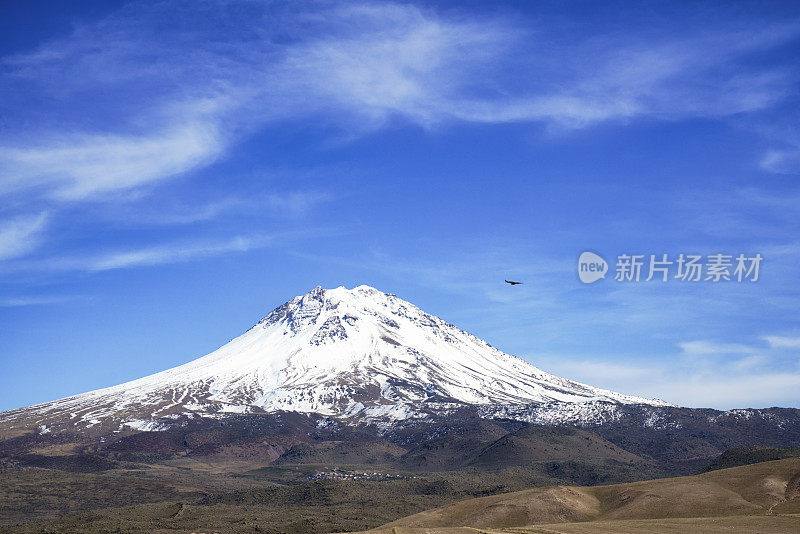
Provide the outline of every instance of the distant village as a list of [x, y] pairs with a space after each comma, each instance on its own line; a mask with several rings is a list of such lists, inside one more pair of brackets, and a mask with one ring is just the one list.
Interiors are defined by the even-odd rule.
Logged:
[[386, 480], [409, 479], [414, 479], [418, 477], [398, 474], [376, 472], [353, 472], [340, 470], [334, 468], [326, 471], [322, 471], [308, 477], [309, 480]]

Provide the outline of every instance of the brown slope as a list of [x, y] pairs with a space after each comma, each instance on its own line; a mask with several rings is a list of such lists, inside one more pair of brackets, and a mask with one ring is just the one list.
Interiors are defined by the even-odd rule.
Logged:
[[800, 492], [794, 487], [800, 479], [800, 459], [793, 458], [716, 471], [700, 475], [597, 487], [577, 487], [559, 486], [535, 489], [463, 501], [410, 516], [386, 525], [386, 527], [445, 527], [504, 528], [536, 524], [602, 520], [679, 518], [758, 515], [777, 512], [792, 513], [800, 503]]
[[728, 449], [707, 464], [700, 472], [705, 472], [757, 463], [777, 460], [794, 457], [800, 457], [800, 447], [796, 446], [790, 447], [745, 446]]
[[447, 424], [430, 430], [423, 435], [433, 435], [428, 439], [414, 444], [402, 458], [402, 466], [417, 471], [440, 471], [460, 468], [472, 461], [478, 451], [508, 434], [507, 430], [487, 420], [479, 419], [460, 422], [454, 425]]
[[472, 462], [472, 465], [484, 467], [518, 465], [523, 465], [535, 462], [549, 461], [590, 460], [612, 460], [628, 463], [645, 461], [640, 457], [624, 450], [609, 442], [593, 432], [569, 427], [547, 427], [530, 425], [504, 436], [483, 449]]
[[483, 529], [478, 530], [470, 527], [446, 527], [426, 529], [399, 527], [385, 531], [394, 534], [756, 534], [797, 534], [800, 530], [800, 516], [765, 516], [743, 516], [634, 520], [591, 521], [585, 522], [542, 524], [501, 530]]

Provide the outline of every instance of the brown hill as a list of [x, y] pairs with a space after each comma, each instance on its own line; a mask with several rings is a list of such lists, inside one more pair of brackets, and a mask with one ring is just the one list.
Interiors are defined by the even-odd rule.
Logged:
[[[800, 532], [800, 480], [800, 458], [792, 458], [711, 472], [699, 475], [596, 487], [554, 486], [467, 500], [413, 515], [388, 524], [383, 529], [397, 528], [396, 534], [411, 528], [469, 527], [486, 529], [539, 526], [529, 531], [582, 532], [580, 524], [576, 530], [550, 529], [553, 524], [585, 522], [596, 522], [594, 532], [644, 532], [667, 519], [677, 521], [674, 531], [682, 531], [679, 524], [696, 525], [688, 530], [700, 532], [703, 522], [714, 528], [731, 528], [733, 532], [751, 532], [748, 527], [753, 521], [742, 519], [738, 516], [760, 516], [754, 524], [764, 525], [763, 532]], [[638, 527], [629, 523], [631, 530], [618, 523], [622, 520], [643, 523]], [[723, 520], [686, 521], [691, 518], [721, 518], [730, 518]], [[642, 520], [662, 520], [652, 523]]]
[[629, 463], [642, 462], [642, 458], [618, 447], [592, 432], [575, 428], [558, 427], [527, 426], [504, 436], [482, 449], [471, 464], [484, 467], [495, 466], [525, 465], [533, 462], [552, 461], [562, 462], [572, 460], [612, 460]]
[[737, 447], [727, 450], [707, 464], [701, 472], [706, 472], [715, 470], [783, 459], [795, 457], [800, 457], [800, 447], [784, 447], [747, 446], [743, 447]]

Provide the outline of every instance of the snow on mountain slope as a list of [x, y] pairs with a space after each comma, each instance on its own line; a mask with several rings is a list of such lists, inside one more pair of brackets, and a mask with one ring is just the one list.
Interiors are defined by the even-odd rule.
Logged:
[[210, 354], [187, 364], [124, 384], [2, 414], [0, 421], [20, 416], [35, 417], [37, 425], [87, 427], [109, 421], [139, 429], [158, 429], [159, 419], [230, 412], [241, 413], [284, 410], [347, 417], [403, 419], [415, 413], [419, 406], [425, 406], [605, 402], [659, 405], [666, 403], [611, 392], [560, 378], [543, 371], [518, 358], [503, 353], [479, 339], [397, 297], [364, 285], [351, 290], [341, 287], [327, 291], [319, 287], [280, 306], [244, 334]]

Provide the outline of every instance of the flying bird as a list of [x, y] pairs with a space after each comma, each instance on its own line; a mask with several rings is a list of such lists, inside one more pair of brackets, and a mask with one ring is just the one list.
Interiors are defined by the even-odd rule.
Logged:
[[505, 282], [513, 286], [514, 285], [524, 284], [521, 282], [505, 280]]

